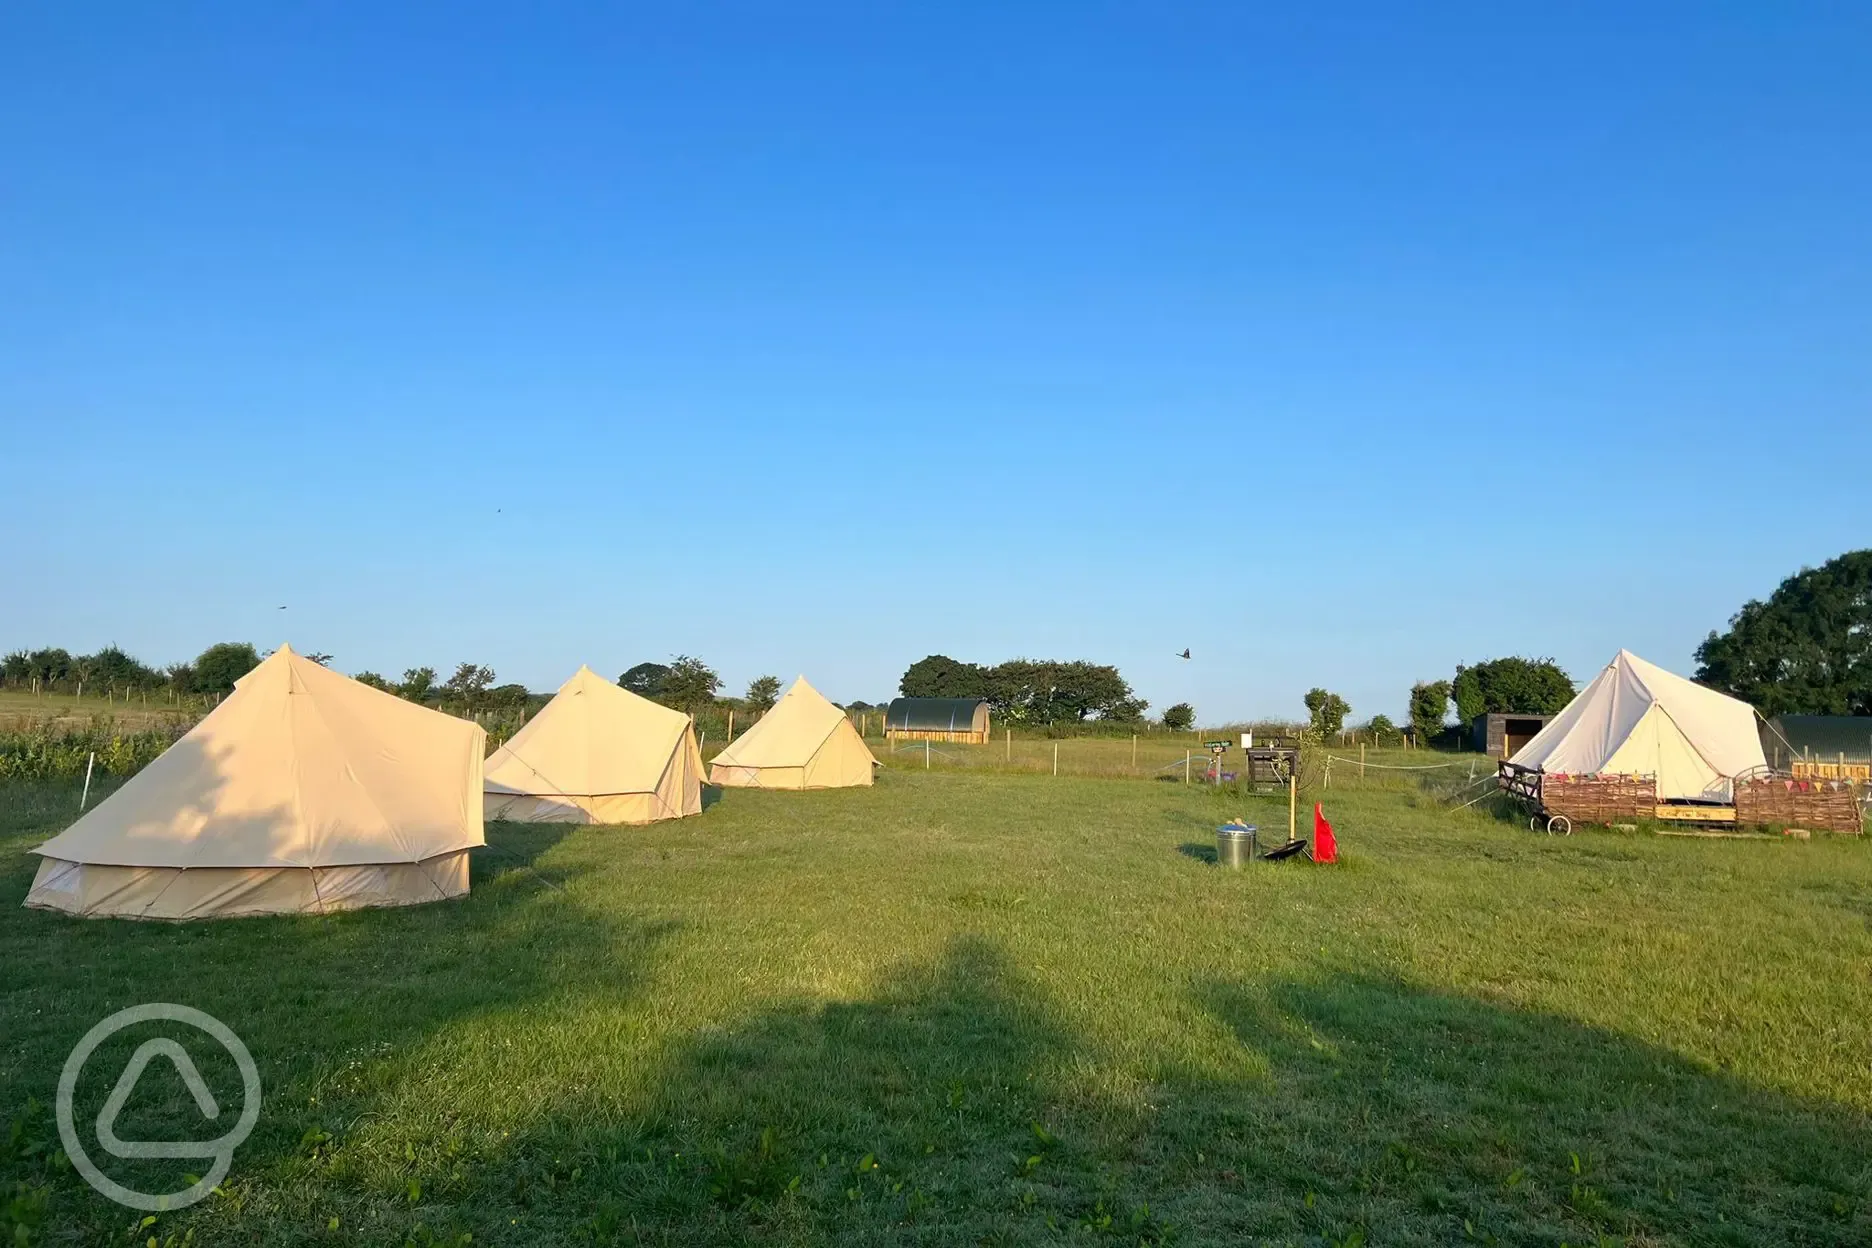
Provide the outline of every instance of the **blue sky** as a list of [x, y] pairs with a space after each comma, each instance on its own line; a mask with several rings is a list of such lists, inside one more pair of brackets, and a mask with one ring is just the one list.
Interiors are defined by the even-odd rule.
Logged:
[[758, 673], [806, 674], [833, 697], [879, 699], [914, 658], [1086, 657], [1117, 663], [1155, 708], [1189, 699], [1204, 719], [1293, 714], [1314, 683], [1396, 717], [1410, 682], [1501, 653], [1552, 655], [1583, 679], [1623, 645], [1676, 670], [1743, 600], [1872, 536], [1872, 77], [1872, 7], [1843, 5], [1538, 6], [772, 5], [693, 6], [11, 6], [0, 20], [0, 472], [16, 554], [0, 584], [0, 647], [118, 643], [153, 662], [184, 658], [221, 638], [330, 651], [343, 671], [479, 661], [534, 687], [688, 651], [712, 661], [736, 691]]

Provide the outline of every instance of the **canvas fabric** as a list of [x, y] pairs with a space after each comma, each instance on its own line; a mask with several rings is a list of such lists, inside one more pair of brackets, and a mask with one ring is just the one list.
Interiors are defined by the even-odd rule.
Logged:
[[582, 666], [535, 717], [487, 760], [484, 780], [487, 819], [512, 821], [638, 824], [701, 813], [702, 762], [693, 727], [688, 716], [639, 697]]
[[1610, 664], [1509, 761], [1555, 774], [1610, 774], [1654, 776], [1659, 800], [1732, 801], [1734, 777], [1766, 763], [1751, 706], [1696, 684], [1622, 650]]
[[[484, 844], [481, 774], [486, 735], [479, 726], [396, 698], [326, 669], [283, 646], [242, 679], [219, 707], [114, 794], [34, 851], [46, 859], [28, 903], [142, 917], [145, 908], [181, 910], [175, 917], [326, 908], [322, 873], [371, 866], [412, 866], [459, 855], [464, 891], [466, 850]], [[397, 904], [451, 894], [428, 883], [428, 873], [386, 873], [380, 888], [367, 873], [332, 876], [331, 896], [386, 897], [361, 904]], [[84, 868], [75, 884], [50, 865], [58, 862]], [[163, 871], [189, 874], [190, 882], [152, 883]], [[180, 887], [187, 901], [157, 901]], [[91, 869], [123, 868], [128, 875]]]
[[770, 711], [712, 760], [710, 781], [725, 787], [803, 789], [872, 785], [875, 760], [847, 716], [800, 677]]
[[385, 863], [323, 868], [182, 868], [91, 865], [50, 858], [43, 859], [25, 903], [29, 906], [58, 910], [81, 916], [177, 920], [301, 912], [320, 913], [363, 908], [417, 904], [463, 896], [469, 891], [469, 851], [463, 850], [418, 863]]

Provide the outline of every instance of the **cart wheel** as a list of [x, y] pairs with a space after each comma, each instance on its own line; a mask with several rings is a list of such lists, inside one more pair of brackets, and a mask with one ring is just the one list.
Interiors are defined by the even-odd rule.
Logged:
[[1543, 831], [1543, 824], [1542, 817], [1538, 814], [1534, 814], [1529, 817], [1528, 825], [1531, 831], [1538, 832]]
[[1572, 828], [1569, 818], [1557, 815], [1547, 820], [1546, 829], [1549, 835], [1558, 835], [1563, 836], [1570, 835]]

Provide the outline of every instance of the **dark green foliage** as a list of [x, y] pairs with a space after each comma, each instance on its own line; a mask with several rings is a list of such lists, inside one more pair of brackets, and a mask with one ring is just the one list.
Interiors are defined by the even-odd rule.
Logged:
[[1446, 681], [1418, 682], [1412, 686], [1409, 702], [1410, 721], [1417, 743], [1427, 745], [1443, 731], [1450, 697], [1450, 682]]
[[1783, 581], [1766, 602], [1751, 600], [1731, 619], [1727, 632], [1712, 632], [1697, 650], [1697, 681], [1751, 703], [1763, 714], [1872, 715], [1872, 549], [1846, 553], [1815, 569], [1804, 569]]
[[1505, 657], [1470, 666], [1459, 666], [1449, 692], [1455, 703], [1459, 722], [1466, 725], [1483, 713], [1503, 713], [1545, 715], [1557, 714], [1575, 696], [1574, 682], [1552, 660]]
[[1128, 711], [1137, 700], [1115, 666], [1095, 664], [1085, 660], [1061, 661], [1015, 659], [989, 670], [986, 696], [997, 714], [1016, 723], [1052, 724], [1080, 722], [1092, 717], [1111, 718], [1115, 711]]
[[405, 670], [398, 691], [399, 695], [409, 700], [420, 703], [426, 701], [434, 691], [437, 677], [436, 669], [427, 666]]
[[618, 684], [628, 691], [653, 700], [660, 699], [671, 671], [670, 666], [652, 662], [644, 662], [631, 667], [618, 678]]
[[1141, 718], [1148, 704], [1137, 697], [1115, 667], [1082, 660], [1068, 661], [1016, 659], [988, 668], [933, 654], [909, 667], [899, 685], [906, 697], [978, 697], [988, 700], [995, 715], [1011, 722], [1044, 726], [1096, 719], [1131, 723]]
[[69, 652], [61, 648], [44, 648], [31, 652], [21, 650], [10, 653], [0, 663], [0, 675], [9, 683], [29, 685], [35, 682], [44, 687], [65, 679], [72, 674], [73, 659]]
[[1396, 745], [1401, 739], [1402, 735], [1387, 715], [1379, 714], [1372, 718], [1366, 729], [1375, 745]]
[[1193, 706], [1185, 701], [1169, 707], [1163, 712], [1162, 721], [1165, 728], [1172, 731], [1187, 731], [1194, 725], [1195, 713]]
[[763, 713], [774, 705], [780, 695], [780, 682], [777, 677], [770, 675], [763, 675], [750, 682], [745, 699], [746, 706], [757, 713]]
[[1341, 696], [1316, 686], [1305, 695], [1304, 704], [1310, 716], [1310, 729], [1323, 738], [1337, 735], [1342, 731], [1344, 722], [1351, 709], [1349, 704]]
[[237, 681], [259, 664], [260, 659], [253, 645], [246, 643], [223, 642], [208, 647], [195, 661], [193, 665], [195, 691], [204, 693], [224, 694], [232, 691]]
[[163, 752], [186, 730], [182, 727], [128, 733], [117, 731], [107, 718], [82, 729], [46, 729], [0, 734], [0, 782], [31, 780], [76, 779], [84, 775], [89, 758], [95, 753], [97, 773], [120, 777], [132, 775]]
[[904, 697], [929, 698], [988, 697], [989, 670], [977, 664], [959, 661], [943, 655], [931, 655], [911, 665], [900, 680], [900, 691]]
[[465, 707], [472, 710], [481, 706], [486, 692], [496, 677], [492, 668], [463, 661], [444, 684], [443, 689]]
[[483, 699], [485, 705], [496, 708], [508, 709], [526, 706], [532, 695], [523, 684], [509, 683], [487, 690]]
[[110, 645], [91, 655], [79, 657], [72, 665], [89, 688], [123, 690], [155, 688], [163, 683], [161, 675], [125, 652], [120, 647]]
[[391, 693], [396, 692], [395, 687], [384, 677], [374, 671], [363, 671], [355, 674], [352, 678], [358, 682], [372, 688]]
[[658, 699], [666, 705], [693, 715], [713, 703], [721, 682], [718, 674], [699, 658], [680, 654], [672, 662], [663, 681]]

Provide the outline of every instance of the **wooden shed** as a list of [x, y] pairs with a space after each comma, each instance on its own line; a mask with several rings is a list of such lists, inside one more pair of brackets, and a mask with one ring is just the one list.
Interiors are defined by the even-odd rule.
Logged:
[[900, 697], [891, 701], [885, 714], [885, 734], [888, 740], [914, 741], [919, 740], [985, 744], [990, 734], [990, 708], [986, 700], [975, 698], [916, 698]]
[[1511, 757], [1540, 731], [1554, 717], [1550, 715], [1499, 713], [1485, 713], [1472, 720], [1473, 748], [1495, 758], [1506, 759]]

